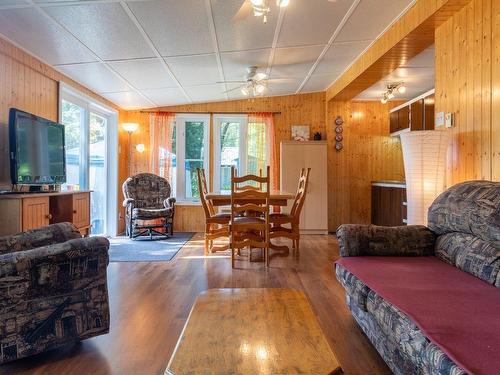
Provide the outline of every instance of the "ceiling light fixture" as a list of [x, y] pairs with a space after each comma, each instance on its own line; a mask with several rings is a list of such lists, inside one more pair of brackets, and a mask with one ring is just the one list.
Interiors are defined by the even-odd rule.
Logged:
[[403, 82], [399, 82], [397, 83], [392, 83], [387, 85], [387, 89], [386, 90], [382, 95], [381, 104], [385, 104], [390, 100], [394, 98], [396, 93], [403, 94], [406, 92], [406, 87]]
[[276, 2], [279, 7], [285, 7], [289, 5], [290, 0], [277, 0]]

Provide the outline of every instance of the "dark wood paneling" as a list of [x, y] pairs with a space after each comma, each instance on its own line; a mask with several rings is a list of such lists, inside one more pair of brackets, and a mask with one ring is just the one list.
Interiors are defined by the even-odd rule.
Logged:
[[424, 99], [424, 129], [427, 130], [434, 130], [435, 114], [434, 108], [435, 104], [435, 98], [434, 94], [433, 94], [425, 98]]
[[398, 130], [402, 130], [408, 128], [409, 128], [409, 106], [406, 106], [398, 110]]
[[384, 226], [398, 226], [405, 225], [402, 219], [406, 219], [406, 207], [402, 205], [406, 198], [406, 191], [404, 188], [372, 186], [372, 224]]
[[423, 130], [424, 128], [424, 101], [425, 100], [421, 99], [414, 102], [410, 105], [411, 117], [411, 129], [412, 131], [419, 130]]

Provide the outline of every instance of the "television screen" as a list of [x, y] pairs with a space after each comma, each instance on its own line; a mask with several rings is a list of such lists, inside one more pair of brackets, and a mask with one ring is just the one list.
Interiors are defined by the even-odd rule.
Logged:
[[11, 176], [13, 184], [60, 184], [66, 181], [65, 160], [64, 126], [55, 122], [12, 108], [9, 114], [9, 130], [10, 146]]

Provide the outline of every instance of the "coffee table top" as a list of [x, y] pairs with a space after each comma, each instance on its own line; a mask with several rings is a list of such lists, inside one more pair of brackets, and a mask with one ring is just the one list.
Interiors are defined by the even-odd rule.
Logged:
[[340, 365], [330, 348], [305, 295], [301, 291], [290, 289], [212, 289], [200, 294], [197, 298], [165, 373], [174, 375], [195, 374], [333, 374], [341, 373]]

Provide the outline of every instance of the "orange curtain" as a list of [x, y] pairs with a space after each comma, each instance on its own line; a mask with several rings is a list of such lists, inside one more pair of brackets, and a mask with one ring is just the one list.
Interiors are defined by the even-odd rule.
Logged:
[[[248, 115], [248, 122], [249, 142], [253, 142], [248, 147], [249, 157], [254, 157], [258, 167], [256, 171], [257, 173], [259, 168], [264, 172], [267, 166], [270, 165], [271, 173], [271, 185], [272, 189], [277, 190], [279, 189], [278, 182], [278, 175], [279, 175], [277, 154], [276, 145], [276, 134], [274, 122], [274, 115], [271, 113], [253, 113]], [[267, 153], [268, 158], [265, 157]]]
[[150, 113], [150, 150], [151, 172], [164, 178], [171, 179], [171, 175], [170, 175], [172, 164], [172, 145], [174, 128], [175, 114], [166, 112]]

